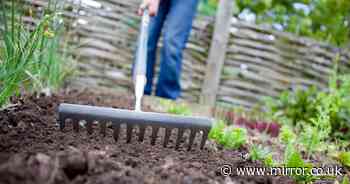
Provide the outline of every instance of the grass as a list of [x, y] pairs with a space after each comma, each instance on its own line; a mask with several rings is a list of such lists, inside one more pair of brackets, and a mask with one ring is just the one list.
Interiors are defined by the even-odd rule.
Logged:
[[2, 66], [0, 69], [0, 106], [7, 104], [10, 96], [17, 94], [22, 90], [42, 91], [45, 90], [49, 93], [53, 90], [59, 89], [68, 73], [63, 66], [67, 65], [60, 59], [65, 57], [59, 52], [61, 44], [64, 27], [60, 14], [58, 11], [56, 2], [50, 1], [48, 7], [45, 8], [43, 15], [36, 17], [32, 15], [34, 19], [39, 17], [39, 21], [33, 27], [23, 22], [24, 10], [18, 7], [19, 2], [15, 0], [11, 0], [8, 4], [2, 1], [0, 2], [1, 14], [1, 22], [3, 26], [1, 30], [1, 38], [2, 42], [1, 47], [0, 61]]

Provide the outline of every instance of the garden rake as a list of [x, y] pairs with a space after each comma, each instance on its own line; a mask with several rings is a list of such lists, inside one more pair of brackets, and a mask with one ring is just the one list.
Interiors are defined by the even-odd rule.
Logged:
[[188, 150], [190, 150], [194, 142], [197, 133], [201, 133], [202, 135], [200, 143], [200, 148], [203, 149], [209, 133], [213, 120], [209, 118], [188, 116], [173, 115], [161, 113], [149, 112], [145, 112], [141, 111], [141, 100], [144, 93], [144, 87], [146, 83], [146, 79], [145, 75], [146, 71], [146, 65], [147, 49], [149, 16], [147, 11], [144, 11], [141, 24], [140, 33], [134, 66], [133, 76], [135, 95], [135, 110], [126, 110], [104, 107], [98, 107], [86, 105], [67, 104], [65, 103], [60, 104], [58, 109], [60, 126], [61, 130], [65, 128], [66, 120], [72, 120], [69, 122], [73, 123], [73, 128], [77, 133], [79, 130], [79, 121], [85, 120], [87, 132], [91, 134], [93, 122], [98, 122], [100, 129], [100, 133], [105, 136], [106, 132], [106, 127], [108, 122], [112, 122], [114, 140], [118, 141], [121, 127], [122, 124], [126, 124], [126, 142], [130, 144], [132, 137], [133, 129], [138, 126], [138, 141], [142, 142], [144, 139], [147, 126], [152, 128], [151, 139], [151, 144], [154, 145], [160, 128], [165, 128], [165, 134], [163, 144], [164, 148], [167, 146], [173, 130], [177, 128], [177, 136], [175, 146], [176, 149], [178, 149], [183, 138], [185, 130], [190, 130], [188, 146]]

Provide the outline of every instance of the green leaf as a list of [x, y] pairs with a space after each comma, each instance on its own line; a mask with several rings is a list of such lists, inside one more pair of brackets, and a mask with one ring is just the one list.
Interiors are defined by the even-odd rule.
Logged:
[[288, 144], [294, 142], [296, 138], [296, 136], [292, 130], [294, 130], [291, 127], [287, 126], [283, 126], [281, 129], [279, 136], [280, 141], [287, 145]]
[[227, 148], [232, 149], [236, 149], [240, 147], [244, 144], [246, 143], [247, 137], [247, 133], [246, 129], [242, 128], [239, 128], [229, 127], [224, 130], [224, 134], [220, 143], [224, 145]]
[[222, 139], [224, 134], [223, 132], [226, 126], [225, 125], [224, 121], [220, 120], [218, 121], [216, 121], [213, 126], [209, 133], [208, 138], [211, 139], [216, 140], [214, 141], [220, 142]]
[[340, 152], [337, 157], [338, 159], [344, 166], [349, 167], [350, 167], [350, 152]]
[[267, 156], [269, 155], [270, 151], [266, 148], [259, 146], [255, 145], [254, 144], [251, 148], [249, 155], [249, 156], [252, 161], [256, 161], [259, 160], [264, 161]]
[[345, 175], [343, 178], [342, 183], [340, 184], [350, 184], [350, 182], [348, 176]]
[[275, 164], [275, 160], [274, 162], [272, 154], [268, 154], [265, 158], [264, 161], [264, 165], [268, 167], [273, 167]]

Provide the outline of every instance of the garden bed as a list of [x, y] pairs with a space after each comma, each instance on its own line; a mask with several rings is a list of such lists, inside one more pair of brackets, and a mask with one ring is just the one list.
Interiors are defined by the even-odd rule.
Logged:
[[[243, 156], [247, 154], [247, 149], [232, 150], [218, 149], [211, 143], [207, 144], [205, 150], [199, 150], [198, 146], [190, 151], [183, 147], [177, 151], [173, 149], [172, 141], [168, 148], [163, 148], [159, 137], [155, 146], [151, 146], [148, 139], [142, 143], [137, 142], [135, 137], [130, 145], [125, 143], [125, 137], [116, 143], [111, 134], [111, 130], [107, 131], [107, 137], [100, 136], [97, 131], [90, 135], [83, 131], [74, 134], [69, 125], [64, 131], [60, 131], [57, 122], [57, 105], [62, 102], [97, 105], [131, 109], [133, 104], [132, 98], [125, 95], [98, 94], [91, 92], [70, 91], [48, 97], [44, 95], [27, 95], [11, 100], [14, 105], [0, 111], [0, 183], [233, 183], [293, 183], [293, 180], [287, 177], [269, 177], [263, 176], [245, 177], [237, 176], [225, 177], [220, 174], [220, 167], [224, 164], [230, 164], [234, 167], [258, 167], [263, 165], [248, 160]], [[151, 106], [145, 106], [144, 109], [151, 111]]]

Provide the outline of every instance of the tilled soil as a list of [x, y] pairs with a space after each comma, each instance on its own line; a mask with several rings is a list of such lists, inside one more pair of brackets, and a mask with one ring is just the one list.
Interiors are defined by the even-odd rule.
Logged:
[[[167, 149], [162, 147], [162, 139], [158, 138], [156, 145], [151, 146], [148, 139], [141, 143], [137, 142], [136, 135], [130, 144], [125, 144], [125, 131], [119, 142], [115, 142], [112, 135], [112, 130], [108, 129], [106, 137], [99, 135], [95, 124], [95, 131], [89, 135], [84, 130], [78, 133], [72, 132], [72, 128], [68, 123], [66, 129], [62, 131], [58, 128], [57, 115], [57, 107], [59, 103], [64, 102], [132, 109], [133, 101], [129, 95], [101, 94], [85, 91], [70, 91], [48, 97], [44, 95], [27, 95], [11, 100], [14, 105], [0, 111], [0, 183], [17, 183], [62, 184], [69, 183], [80, 184], [151, 183], [293, 183], [293, 180], [287, 177], [257, 176], [243, 177], [234, 175], [225, 178], [220, 172], [223, 165], [228, 164], [233, 168], [242, 167], [261, 167], [261, 164], [249, 161], [244, 156], [248, 153], [244, 148], [237, 150], [214, 149], [212, 144], [208, 143], [203, 151], [198, 148], [200, 139], [196, 139], [194, 148], [190, 151], [186, 151], [186, 141], [182, 142], [184, 146], [177, 150], [173, 149], [174, 134]], [[143, 109], [147, 111], [153, 111], [146, 105]]]

